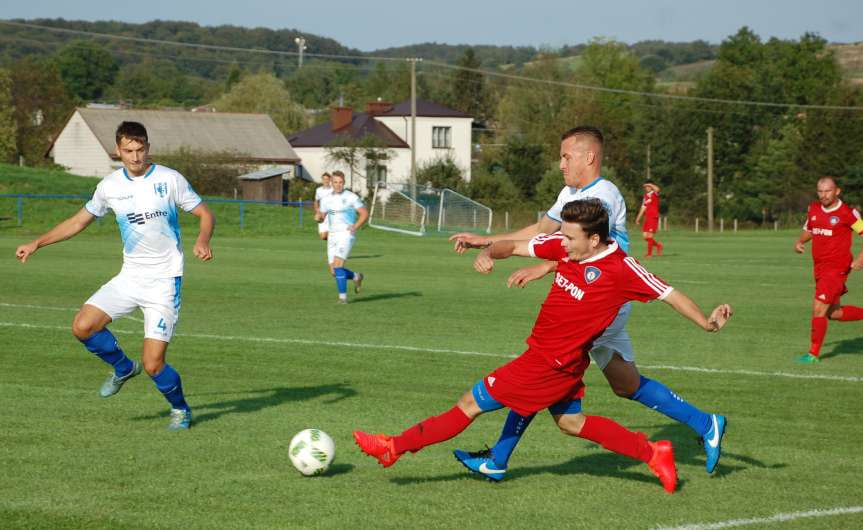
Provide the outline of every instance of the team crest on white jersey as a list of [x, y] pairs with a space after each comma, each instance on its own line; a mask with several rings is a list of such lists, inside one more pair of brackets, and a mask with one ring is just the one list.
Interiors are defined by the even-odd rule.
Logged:
[[168, 188], [167, 183], [164, 182], [154, 183], [154, 190], [157, 195], [162, 198], [166, 196], [168, 192]]
[[590, 266], [585, 269], [584, 276], [585, 280], [588, 284], [592, 283], [600, 277], [601, 272], [598, 268], [593, 266]]

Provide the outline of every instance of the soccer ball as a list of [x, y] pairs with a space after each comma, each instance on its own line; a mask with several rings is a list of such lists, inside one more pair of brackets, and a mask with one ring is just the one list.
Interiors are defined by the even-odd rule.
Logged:
[[319, 429], [306, 429], [293, 436], [289, 446], [289, 456], [292, 463], [299, 472], [306, 476], [320, 475], [326, 471], [334, 459], [335, 453], [335, 445], [331, 437]]

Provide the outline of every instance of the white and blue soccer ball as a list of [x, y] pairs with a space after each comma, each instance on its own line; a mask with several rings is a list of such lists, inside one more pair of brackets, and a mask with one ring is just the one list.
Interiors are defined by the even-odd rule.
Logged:
[[311, 476], [323, 474], [329, 467], [335, 457], [335, 445], [331, 437], [323, 431], [318, 429], [306, 429], [294, 435], [289, 446], [289, 458], [296, 469], [305, 476]]

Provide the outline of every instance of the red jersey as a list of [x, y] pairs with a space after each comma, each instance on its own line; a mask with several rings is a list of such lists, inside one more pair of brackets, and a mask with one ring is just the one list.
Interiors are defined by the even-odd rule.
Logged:
[[530, 255], [544, 259], [558, 261], [553, 284], [542, 306], [531, 334], [526, 341], [531, 350], [542, 355], [553, 368], [574, 372], [586, 369], [589, 359], [588, 353], [593, 343], [613, 321], [622, 305], [631, 300], [647, 301], [665, 298], [673, 289], [641, 266], [635, 258], [628, 256], [614, 242], [603, 252], [587, 260], [576, 262], [570, 261], [564, 245], [564, 235], [558, 233], [550, 235], [540, 234], [529, 242]]
[[646, 218], [658, 218], [660, 214], [659, 210], [660, 202], [659, 193], [651, 191], [644, 194], [643, 199], [642, 206], [646, 208], [644, 214]]
[[863, 234], [863, 222], [858, 212], [840, 201], [833, 208], [825, 209], [820, 202], [816, 201], [810, 204], [804, 229], [812, 234], [812, 253], [816, 277], [825, 272], [837, 272], [847, 275], [853, 258], [851, 250], [852, 244], [852, 231]]

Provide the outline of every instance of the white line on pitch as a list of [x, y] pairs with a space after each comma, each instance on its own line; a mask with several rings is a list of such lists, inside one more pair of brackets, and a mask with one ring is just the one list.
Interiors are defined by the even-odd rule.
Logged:
[[673, 527], [660, 527], [660, 530], [710, 530], [758, 524], [786, 522], [805, 518], [826, 517], [860, 513], [863, 513], [863, 506], [828, 509], [819, 509], [802, 512], [795, 512], [775, 514], [769, 517], [731, 520], [713, 523], [696, 523]]
[[[302, 339], [235, 336], [190, 333], [179, 333], [175, 336], [200, 339], [270, 343], [340, 346], [355, 348], [455, 354], [462, 355], [507, 358], [514, 358], [518, 355], [435, 348], [380, 344], [357, 343], [342, 341], [329, 341]], [[781, 377], [799, 379], [814, 379], [853, 382], [858, 383], [863, 381], [863, 377], [819, 374], [800, 374], [781, 372], [766, 372], [750, 370], [732, 370], [670, 365], [640, 365], [644, 368], [650, 369], [753, 376], [758, 377]], [[0, 322], [0, 326], [30, 328], [37, 329], [68, 330], [68, 327], [30, 324], [26, 323]], [[114, 334], [137, 334], [138, 332], [113, 329]]]

